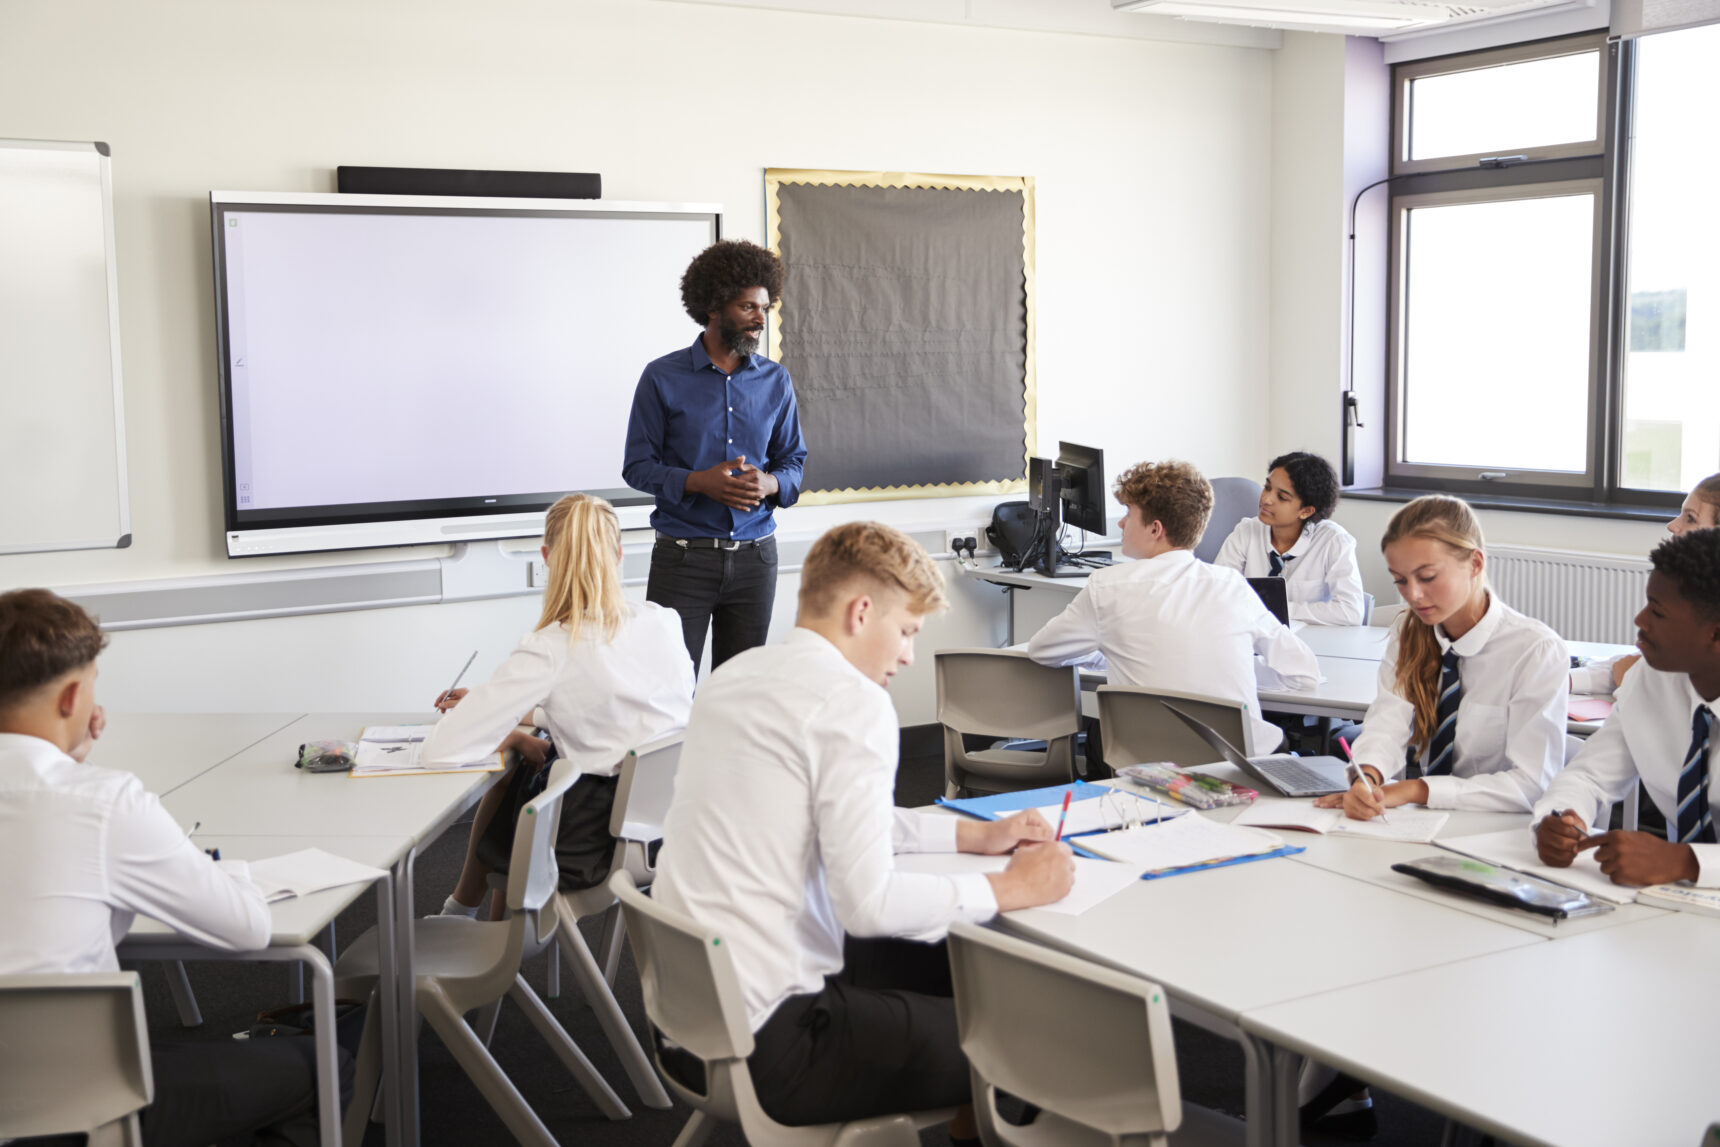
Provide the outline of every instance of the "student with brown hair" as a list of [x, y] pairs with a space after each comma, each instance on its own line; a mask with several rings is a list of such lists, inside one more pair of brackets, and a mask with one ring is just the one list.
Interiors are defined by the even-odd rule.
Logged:
[[[444, 715], [423, 744], [420, 758], [428, 762], [467, 763], [506, 747], [518, 750], [526, 768], [540, 771], [551, 747], [583, 774], [563, 803], [562, 832], [558, 845], [564, 888], [590, 887], [606, 878], [614, 841], [606, 833], [620, 759], [630, 750], [685, 728], [695, 682], [679, 616], [663, 606], [625, 601], [620, 580], [621, 541], [617, 517], [608, 502], [582, 493], [561, 498], [547, 513], [542, 553], [549, 573], [540, 620], [486, 684], [437, 698]], [[448, 915], [475, 915], [492, 868], [486, 857], [505, 866], [514, 824], [490, 824], [516, 786], [532, 778], [510, 776], [487, 793], [475, 815], [460, 881], [442, 909]], [[515, 729], [540, 707], [550, 745]]]
[[[1720, 527], [1720, 472], [1701, 480], [1686, 496], [1676, 517], [1667, 523], [1666, 530], [1676, 538], [1692, 530]], [[1641, 658], [1639, 654], [1626, 654], [1607, 660], [1593, 662], [1571, 671], [1571, 689], [1573, 693], [1610, 695], [1621, 685], [1625, 675]]]
[[[135, 775], [83, 763], [105, 722], [95, 699], [96, 659], [106, 640], [84, 609], [42, 588], [0, 593], [0, 873], [0, 975], [118, 972], [115, 946], [139, 913], [160, 921], [200, 944], [229, 952], [266, 948], [271, 932], [269, 909], [242, 861], [215, 862], [198, 848]], [[308, 1038], [282, 1038], [240, 1042], [150, 1043], [155, 1100], [140, 1113], [143, 1142], [152, 1145], [247, 1141], [310, 1147], [317, 1142], [313, 1049]]]
[[1320, 678], [1313, 651], [1272, 615], [1237, 570], [1199, 562], [1193, 555], [1212, 510], [1211, 484], [1188, 462], [1141, 463], [1121, 474], [1115, 494], [1126, 510], [1122, 523], [1122, 553], [1133, 560], [1096, 571], [1066, 609], [1042, 628], [1029, 642], [1028, 654], [1041, 664], [1107, 666], [1112, 684], [1198, 693], [1246, 705], [1252, 744], [1243, 748], [1252, 756], [1269, 752], [1281, 742], [1282, 730], [1261, 719], [1257, 691], [1261, 684], [1289, 688], [1311, 688]]
[[[1355, 763], [1371, 775], [1372, 785], [1359, 781], [1346, 793], [1318, 799], [1317, 805], [1342, 806], [1353, 819], [1368, 819], [1393, 806], [1412, 802], [1432, 807], [1528, 812], [1564, 764], [1569, 664], [1564, 642], [1549, 627], [1510, 608], [1490, 590], [1485, 573], [1485, 540], [1472, 508], [1458, 498], [1431, 494], [1408, 503], [1393, 517], [1381, 542], [1388, 567], [1406, 605], [1381, 662], [1378, 693], [1353, 749]], [[1418, 760], [1420, 776], [1385, 784], [1406, 769], [1406, 752]]]
[[[972, 1094], [968, 1067], [960, 1050], [943, 937], [952, 921], [986, 921], [1000, 911], [1049, 903], [1066, 895], [1074, 880], [1071, 853], [1035, 811], [991, 823], [893, 808], [900, 730], [886, 687], [897, 671], [914, 660], [914, 640], [927, 616], [947, 606], [941, 576], [923, 549], [897, 529], [861, 521], [833, 528], [814, 544], [803, 563], [796, 628], [782, 642], [741, 652], [711, 674], [693, 705], [652, 897], [714, 930], [731, 950], [756, 1048], [748, 1062], [761, 1107], [778, 1123], [806, 1125], [965, 1104]], [[1022, 845], [1003, 873], [950, 876], [898, 872], [892, 854], [909, 851], [1007, 853]]]

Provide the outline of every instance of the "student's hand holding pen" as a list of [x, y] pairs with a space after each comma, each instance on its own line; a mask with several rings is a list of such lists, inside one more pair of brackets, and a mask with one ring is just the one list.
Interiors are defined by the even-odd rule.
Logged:
[[438, 695], [433, 707], [439, 711], [446, 712], [454, 708], [464, 696], [468, 694], [469, 690], [465, 688], [455, 688]]
[[1052, 903], [1068, 895], [1074, 883], [1075, 873], [1073, 853], [1068, 845], [1048, 841], [1016, 850], [1004, 872], [987, 874], [1000, 912]]
[[993, 821], [962, 820], [957, 826], [957, 851], [995, 855], [1009, 852], [1021, 845], [1049, 842], [1053, 836], [1052, 828], [1037, 810], [1029, 809], [1009, 817]]
[[1616, 884], [1642, 887], [1684, 880], [1695, 881], [1700, 875], [1700, 865], [1690, 845], [1667, 841], [1649, 832], [1617, 830], [1590, 836], [1579, 844], [1578, 852], [1594, 847], [1595, 857], [1603, 872]]
[[1554, 810], [1537, 825], [1535, 832], [1537, 852], [1541, 862], [1553, 867], [1566, 867], [1573, 863], [1589, 838], [1586, 824], [1574, 812]]

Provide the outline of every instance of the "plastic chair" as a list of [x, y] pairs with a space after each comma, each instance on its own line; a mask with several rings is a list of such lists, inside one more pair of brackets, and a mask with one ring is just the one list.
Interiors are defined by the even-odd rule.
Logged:
[[608, 885], [619, 901], [640, 971], [646, 1014], [658, 1032], [704, 1065], [705, 1092], [701, 1093], [676, 1078], [657, 1055], [658, 1068], [672, 1091], [695, 1110], [673, 1147], [698, 1147], [712, 1133], [718, 1120], [739, 1124], [751, 1147], [918, 1147], [918, 1129], [946, 1122], [954, 1116], [954, 1109], [887, 1115], [844, 1123], [791, 1127], [774, 1122], [759, 1106], [746, 1059], [755, 1047], [729, 949], [715, 933], [640, 893], [628, 871], [613, 874]]
[[1372, 593], [1364, 592], [1363, 597], [1363, 606], [1361, 626], [1371, 626], [1376, 600]]
[[[510, 859], [506, 898], [509, 918], [499, 922], [435, 916], [416, 921], [412, 948], [417, 1011], [425, 1018], [519, 1143], [551, 1147], [557, 1143], [465, 1021], [464, 1014], [510, 996], [581, 1086], [609, 1119], [626, 1119], [630, 1112], [519, 974], [523, 957], [544, 948], [555, 936], [559, 915], [553, 903], [559, 877], [554, 850], [562, 797], [580, 775], [565, 761], [554, 764], [546, 788], [521, 810]], [[379, 1042], [371, 1008], [359, 1051], [353, 1103], [349, 1108], [343, 1140], [360, 1143], [380, 1069]], [[376, 935], [371, 930], [347, 948], [334, 969], [339, 995], [371, 994], [378, 980]]]
[[139, 1147], [142, 1141], [137, 1112], [153, 1101], [153, 1080], [140, 978], [135, 972], [0, 976], [0, 1142], [18, 1137], [84, 1133], [91, 1145], [122, 1144]]
[[[1077, 764], [1077, 738], [1081, 725], [1079, 670], [1073, 667], [1057, 668], [1035, 664], [1023, 650], [953, 649], [934, 653], [938, 719], [943, 726], [946, 772], [946, 796], [954, 797], [964, 788], [993, 792], [1005, 792], [1073, 781]], [[963, 733], [1045, 742], [1044, 750], [1001, 748], [970, 751], [964, 747]]]
[[[962, 1050], [969, 1059], [980, 1138], [988, 1147], [1144, 1147], [1216, 1139], [1218, 1128], [1241, 1124], [1192, 1107], [1197, 1118], [1185, 1127], [1169, 1005], [1158, 984], [1001, 933], [961, 922], [951, 927], [948, 942]], [[997, 1097], [1000, 1090], [1040, 1107], [1039, 1115], [1028, 1125], [1012, 1125], [999, 1117]]]
[[1199, 560], [1210, 563], [1215, 560], [1224, 542], [1242, 518], [1254, 517], [1258, 512], [1262, 486], [1251, 479], [1238, 477], [1221, 477], [1210, 480], [1213, 491], [1213, 509], [1206, 528], [1194, 551]]
[[1222, 759], [1218, 752], [1163, 704], [1167, 700], [1192, 717], [1202, 721], [1248, 756], [1252, 751], [1252, 723], [1239, 703], [1206, 695], [1108, 685], [1097, 689], [1104, 760], [1114, 769], [1132, 765], [1163, 762], [1185, 767], [1212, 763]]

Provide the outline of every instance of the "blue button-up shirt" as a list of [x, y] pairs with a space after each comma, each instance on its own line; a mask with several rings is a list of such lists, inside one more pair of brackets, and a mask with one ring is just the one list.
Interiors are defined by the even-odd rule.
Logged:
[[[700, 336], [691, 346], [648, 363], [637, 386], [629, 423], [622, 474], [629, 487], [654, 495], [657, 505], [650, 521], [656, 530], [674, 537], [751, 540], [773, 533], [772, 506], [791, 506], [798, 498], [806, 454], [791, 377], [781, 365], [761, 355], [753, 355], [731, 376], [713, 365]], [[738, 510], [684, 489], [688, 474], [740, 456], [777, 479], [779, 491], [752, 510]]]

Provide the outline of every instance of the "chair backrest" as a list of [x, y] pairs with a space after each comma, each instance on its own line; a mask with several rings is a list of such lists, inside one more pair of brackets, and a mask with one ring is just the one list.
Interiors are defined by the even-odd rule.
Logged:
[[623, 839], [654, 839], [659, 835], [670, 805], [684, 734], [678, 732], [652, 742], [629, 753], [621, 765], [610, 824], [610, 835]]
[[1080, 672], [1074, 667], [1057, 668], [1037, 664], [1024, 651], [1001, 649], [948, 649], [934, 653], [938, 720], [947, 728], [961, 732], [1047, 741], [1076, 733], [1080, 725]]
[[0, 1139], [89, 1132], [130, 1117], [153, 1100], [153, 1081], [141, 987], [137, 973], [129, 972], [0, 976]]
[[547, 786], [520, 810], [510, 859], [506, 898], [510, 921], [528, 922], [540, 931], [525, 941], [534, 947], [554, 932], [556, 913], [541, 911], [557, 891], [560, 875], [555, 849], [562, 799], [581, 775], [569, 760], [559, 759], [552, 764]]
[[1376, 601], [1375, 597], [1372, 593], [1363, 592], [1363, 608], [1361, 625], [1366, 626], [1371, 625]]
[[1188, 715], [1202, 721], [1246, 755], [1251, 751], [1250, 720], [1238, 702], [1202, 695], [1120, 686], [1102, 686], [1097, 690], [1104, 761], [1113, 768], [1146, 763], [1165, 762], [1180, 766], [1207, 764], [1223, 759], [1205, 740], [1163, 705], [1167, 699]]
[[608, 888], [619, 899], [640, 975], [645, 1011], [649, 1021], [671, 1041], [708, 1064], [745, 1059], [753, 1051], [753, 1038], [730, 950], [715, 933], [640, 892], [629, 873], [622, 871], [611, 875]]
[[1210, 563], [1216, 558], [1224, 542], [1242, 518], [1255, 516], [1258, 512], [1262, 485], [1254, 480], [1240, 477], [1219, 477], [1211, 480], [1214, 498], [1213, 509], [1204, 533], [1194, 552], [1198, 559]]
[[1081, 1142], [1074, 1128], [1011, 1127], [995, 1119], [994, 1091], [1002, 1090], [1043, 1108], [1043, 1113], [1111, 1137], [1161, 1135], [1180, 1126], [1182, 1113], [1169, 1005], [1157, 984], [992, 930], [958, 922], [948, 937], [960, 1041], [975, 1076], [975, 1102], [981, 1118], [1006, 1142]]

